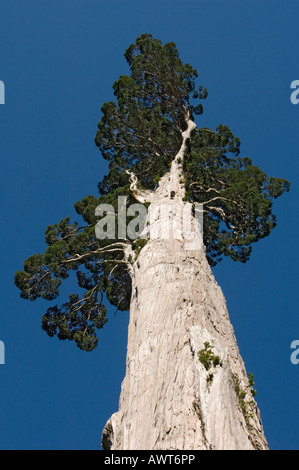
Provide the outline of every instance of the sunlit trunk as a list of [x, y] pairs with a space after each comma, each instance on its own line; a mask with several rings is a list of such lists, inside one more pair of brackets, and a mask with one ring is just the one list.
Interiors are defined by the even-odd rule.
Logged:
[[[268, 449], [257, 407], [229, 318], [223, 293], [215, 280], [207, 260], [202, 242], [200, 225], [192, 214], [192, 225], [181, 218], [191, 205], [183, 200], [184, 193], [181, 170], [181, 158], [185, 141], [182, 148], [174, 161], [170, 172], [161, 179], [159, 186], [151, 196], [150, 212], [148, 216], [149, 240], [135, 261], [132, 270], [132, 292], [128, 338], [126, 373], [121, 390], [119, 409], [108, 421], [104, 429], [102, 441], [104, 449], [118, 450], [167, 449], [191, 450], [198, 449]], [[172, 214], [169, 227], [166, 226], [165, 212]]]

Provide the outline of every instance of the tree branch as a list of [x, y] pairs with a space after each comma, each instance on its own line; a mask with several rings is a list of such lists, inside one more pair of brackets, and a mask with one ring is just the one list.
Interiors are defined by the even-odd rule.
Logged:
[[225, 198], [221, 196], [215, 196], [215, 197], [207, 201], [201, 202], [201, 204], [206, 205], [204, 204], [208, 204], [218, 199], [225, 200], [223, 201], [231, 202], [237, 205], [238, 206], [239, 206], [237, 202], [233, 200]]
[[[92, 251], [88, 251], [82, 254], [83, 255], [76, 254], [71, 258], [62, 261], [65, 265], [65, 263], [76, 262], [80, 260], [84, 259], [92, 255], [110, 253], [108, 252], [120, 251], [124, 251], [124, 253], [128, 245], [127, 243], [116, 242], [116, 243], [111, 244], [106, 247], [100, 248], [96, 250]], [[111, 248], [114, 247], [118, 247], [116, 246], [121, 246], [118, 248]], [[111, 261], [116, 261], [114, 260], [108, 260]]]
[[142, 203], [151, 202], [153, 197], [153, 192], [146, 190], [142, 190], [138, 188], [138, 179], [136, 175], [132, 172], [128, 170], [125, 170], [127, 174], [131, 175], [130, 176], [130, 189], [132, 194], [135, 198], [137, 200]]

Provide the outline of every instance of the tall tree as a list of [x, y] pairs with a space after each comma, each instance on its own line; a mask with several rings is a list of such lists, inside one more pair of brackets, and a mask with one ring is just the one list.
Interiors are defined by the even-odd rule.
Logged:
[[[198, 73], [191, 65], [181, 62], [175, 43], [163, 44], [149, 34], [143, 34], [124, 52], [131, 74], [121, 76], [113, 85], [115, 100], [104, 103], [95, 142], [104, 158], [109, 161], [109, 172], [98, 185], [100, 196], [89, 195], [75, 204], [76, 211], [84, 220], [84, 226], [67, 218], [46, 228], [45, 239], [48, 246], [44, 253], [30, 256], [24, 263], [24, 269], [15, 273], [15, 282], [23, 298], [33, 300], [39, 297], [52, 301], [58, 297], [60, 284], [74, 271], [83, 294], [71, 293], [68, 301], [61, 306], [52, 305], [42, 318], [42, 328], [51, 336], [75, 341], [81, 349], [91, 351], [97, 344], [96, 330], [102, 328], [107, 321], [105, 301], [122, 310], [130, 310], [126, 377], [123, 383], [119, 410], [108, 422], [103, 433], [103, 447], [115, 449], [162, 448], [186, 449], [235, 448], [267, 448], [257, 407], [253, 397], [252, 380], [248, 379], [228, 316], [223, 295], [210, 270], [224, 255], [245, 263], [249, 259], [253, 243], [270, 234], [276, 223], [272, 210], [272, 201], [290, 188], [287, 180], [268, 176], [247, 157], [240, 157], [240, 141], [226, 125], [219, 125], [215, 131], [196, 125], [195, 118], [203, 112], [201, 101], [207, 97], [207, 90], [197, 84]], [[165, 215], [160, 207], [174, 218], [190, 209], [191, 221], [188, 233], [181, 231], [179, 236], [170, 230], [165, 237]], [[138, 237], [128, 236], [128, 221], [134, 222], [136, 201], [148, 209], [146, 216], [139, 218]], [[203, 223], [199, 226], [194, 208], [202, 208]]]

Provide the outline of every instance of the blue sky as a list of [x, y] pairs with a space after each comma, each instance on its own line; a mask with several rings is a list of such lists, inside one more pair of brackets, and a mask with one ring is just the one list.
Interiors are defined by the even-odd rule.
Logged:
[[14, 272], [21, 268], [28, 255], [44, 251], [44, 228], [68, 216], [75, 217], [74, 203], [89, 194], [97, 194], [97, 183], [105, 174], [107, 167], [94, 143], [101, 105], [112, 98], [112, 83], [122, 74], [129, 73], [123, 52], [142, 33], [150, 33], [164, 42], [176, 42], [182, 59], [198, 70], [200, 83], [207, 87], [209, 94], [197, 124], [215, 129], [218, 124], [226, 124], [241, 141], [241, 154], [252, 158], [254, 163], [270, 175], [291, 180], [291, 191], [275, 201], [274, 208], [278, 223], [271, 235], [254, 246], [251, 260], [243, 266], [225, 259], [213, 271], [223, 290], [246, 369], [255, 375], [258, 402], [267, 439], [271, 449], [298, 449], [298, 405], [299, 365], [290, 363], [291, 341], [299, 339], [298, 320], [298, 148], [299, 106], [290, 103], [291, 82], [299, 78], [298, 60], [299, 44], [298, 22], [299, 6], [298, 1], [268, 0], [233, 1], [169, 0], [50, 0], [0, 0], [0, 78], [5, 84], [5, 105], [0, 106], [1, 208], [1, 271], [0, 340], [5, 343], [5, 365], [0, 365], [0, 449], [99, 449], [102, 429], [110, 415], [117, 410], [121, 383], [125, 370], [128, 313], [109, 311], [109, 322], [99, 334], [99, 347], [92, 353], [81, 352], [74, 344], [49, 338], [40, 328], [41, 316], [49, 306], [46, 301], [29, 302], [21, 299], [13, 283]]

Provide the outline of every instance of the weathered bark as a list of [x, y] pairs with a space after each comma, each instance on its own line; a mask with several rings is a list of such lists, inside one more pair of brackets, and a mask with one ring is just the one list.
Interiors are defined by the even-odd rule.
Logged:
[[[183, 450], [208, 449], [268, 449], [258, 409], [252, 395], [244, 364], [240, 355], [222, 291], [216, 282], [206, 258], [199, 227], [194, 217], [190, 238], [186, 240], [186, 233], [180, 234], [166, 230], [161, 213], [156, 212], [150, 223], [151, 234], [160, 231], [160, 236], [151, 237], [135, 261], [132, 270], [132, 294], [129, 324], [126, 375], [122, 385], [119, 409], [108, 421], [103, 431], [102, 444], [104, 449], [128, 450], [145, 449], [178, 449]], [[150, 195], [152, 215], [156, 207], [168, 205], [172, 212], [178, 214], [188, 207], [189, 203], [183, 202], [184, 190], [181, 181], [181, 159], [186, 141], [193, 127], [191, 120], [184, 136], [182, 148], [174, 160], [170, 172], [161, 179], [158, 189]], [[219, 365], [211, 365], [208, 371], [199, 359], [198, 352], [205, 348], [204, 342], [210, 343], [214, 356], [219, 356]]]

